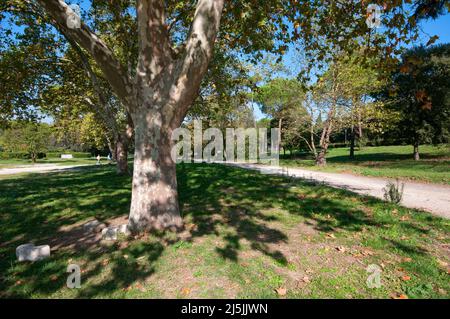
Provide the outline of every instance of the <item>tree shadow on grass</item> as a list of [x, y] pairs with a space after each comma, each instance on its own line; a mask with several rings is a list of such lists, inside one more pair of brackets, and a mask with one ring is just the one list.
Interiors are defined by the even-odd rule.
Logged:
[[[0, 180], [0, 200], [2, 228], [0, 246], [2, 280], [0, 284], [0, 290], [7, 296], [29, 297], [29, 293], [47, 295], [61, 290], [67, 277], [66, 269], [70, 256], [77, 256], [91, 265], [81, 277], [87, 285], [76, 293], [75, 297], [93, 297], [114, 295], [139, 281], [150, 277], [155, 273], [154, 265], [166, 248], [178, 240], [169, 240], [161, 233], [158, 240], [131, 242], [129, 247], [121, 248], [116, 245], [99, 251], [89, 249], [76, 251], [65, 250], [58, 252], [49, 259], [32, 264], [16, 264], [14, 250], [19, 244], [34, 241], [38, 244], [45, 244], [60, 233], [62, 228], [94, 217], [102, 222], [129, 213], [131, 178], [116, 175], [113, 168], [83, 168], [72, 172], [43, 174]], [[344, 190], [333, 190], [322, 185], [309, 183], [301, 180], [293, 182], [278, 176], [271, 176], [222, 165], [194, 164], [183, 164], [178, 167], [178, 180], [180, 205], [184, 219], [195, 225], [183, 240], [192, 242], [199, 237], [214, 235], [222, 239], [224, 245], [215, 249], [219, 257], [237, 262], [245, 240], [251, 249], [260, 252], [282, 265], [287, 265], [287, 259], [282, 252], [274, 248], [273, 244], [288, 243], [288, 234], [272, 225], [280, 218], [276, 215], [263, 213], [271, 209], [280, 209], [309, 223], [318, 231], [338, 231], [359, 232], [365, 227], [389, 227], [389, 221], [376, 221], [368, 214], [341, 198], [357, 196]], [[380, 204], [378, 200], [368, 197], [363, 199], [368, 207]], [[98, 279], [105, 269], [104, 259], [108, 259], [108, 275], [102, 279]], [[22, 287], [14, 284], [17, 275], [28, 283]], [[61, 274], [55, 282], [48, 279], [55, 273]], [[302, 196], [291, 190], [292, 186], [302, 190]], [[391, 244], [402, 249], [398, 243]], [[415, 254], [426, 254], [422, 250]], [[420, 230], [411, 228], [415, 232]]]

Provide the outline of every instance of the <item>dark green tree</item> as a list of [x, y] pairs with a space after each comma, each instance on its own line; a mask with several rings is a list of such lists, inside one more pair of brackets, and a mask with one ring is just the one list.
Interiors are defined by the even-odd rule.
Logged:
[[400, 119], [395, 130], [390, 134], [395, 134], [414, 146], [413, 156], [415, 160], [419, 160], [419, 145], [423, 143], [448, 143], [450, 136], [450, 43], [429, 47], [420, 46], [409, 50], [402, 57], [402, 61], [393, 75], [388, 87], [384, 90], [382, 98], [388, 108], [400, 113]]

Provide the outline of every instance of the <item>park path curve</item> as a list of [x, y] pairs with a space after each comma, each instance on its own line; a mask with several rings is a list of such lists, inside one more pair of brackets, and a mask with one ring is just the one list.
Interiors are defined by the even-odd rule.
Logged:
[[[230, 165], [248, 169], [256, 170], [264, 174], [287, 175], [298, 178], [307, 179], [323, 182], [331, 187], [345, 189], [359, 194], [372, 196], [383, 199], [383, 191], [382, 191], [389, 179], [385, 178], [368, 177], [350, 174], [321, 172], [296, 168], [263, 165], [243, 163], [227, 163]], [[401, 205], [410, 208], [414, 208], [424, 210], [441, 217], [450, 219], [450, 186], [441, 184], [430, 184], [408, 181], [404, 181], [405, 184], [403, 197]]]
[[0, 175], [9, 175], [25, 173], [42, 173], [47, 172], [64, 170], [76, 168], [78, 167], [89, 166], [90, 164], [67, 165], [45, 164], [34, 164], [36, 165], [31, 165], [15, 166], [11, 168], [4, 168], [0, 169]]

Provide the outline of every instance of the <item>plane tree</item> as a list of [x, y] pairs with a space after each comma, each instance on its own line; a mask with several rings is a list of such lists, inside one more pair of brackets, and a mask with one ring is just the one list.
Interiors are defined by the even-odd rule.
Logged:
[[[118, 99], [130, 114], [134, 128], [134, 141], [135, 147], [131, 205], [129, 219], [130, 229], [134, 232], [155, 228], [160, 229], [178, 228], [183, 224], [179, 211], [175, 164], [171, 156], [171, 135], [173, 130], [179, 127], [197, 96], [215, 49], [226, 50], [237, 50], [251, 59], [257, 59], [263, 50], [283, 54], [292, 41], [301, 40], [303, 50], [316, 59], [324, 60], [331, 44], [347, 52], [354, 50], [363, 41], [367, 42], [366, 55], [384, 56], [380, 63], [394, 62], [394, 55], [402, 41], [417, 34], [413, 16], [409, 17], [404, 9], [402, 1], [384, 1], [383, 29], [376, 31], [366, 25], [367, 4], [362, 1], [239, 0], [228, 0], [169, 1], [155, 0], [113, 1], [136, 22], [136, 29], [129, 30], [129, 36], [137, 39], [137, 51], [133, 52], [136, 65], [124, 62], [120, 53], [108, 44], [108, 35], [123, 32], [120, 28], [108, 30], [107, 34], [96, 29], [89, 16], [83, 16], [80, 27], [70, 28], [67, 23], [73, 12], [63, 0], [10, 1], [6, 3], [6, 9], [14, 8], [34, 13], [43, 12], [48, 22], [67, 38], [85, 51], [95, 62]], [[118, 22], [123, 21], [124, 17], [119, 17]], [[381, 36], [375, 37], [376, 32]]]

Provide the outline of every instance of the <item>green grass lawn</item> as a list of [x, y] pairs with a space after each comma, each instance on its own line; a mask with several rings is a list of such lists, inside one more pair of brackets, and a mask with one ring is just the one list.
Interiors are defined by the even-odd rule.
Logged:
[[[18, 159], [0, 160], [0, 169], [5, 168], [12, 168], [22, 166], [28, 166], [36, 164], [45, 164], [68, 165], [96, 164], [96, 158], [75, 158], [71, 159], [51, 158], [45, 158], [43, 159], [39, 159], [35, 164], [31, 160], [25, 159]], [[106, 159], [102, 159], [103, 164], [108, 161]]]
[[[80, 168], [66, 172], [13, 176], [0, 180], [0, 296], [35, 298], [109, 297], [114, 298], [225, 298], [387, 298], [403, 295], [413, 298], [449, 298], [450, 287], [448, 261], [450, 222], [419, 211], [404, 208], [322, 185], [287, 179], [220, 165], [188, 164], [178, 167], [180, 203], [187, 230], [177, 234], [153, 234], [130, 239], [122, 238], [112, 244], [93, 242], [79, 234], [75, 226], [93, 217], [105, 222], [127, 215], [130, 202], [130, 178], [116, 175], [114, 166]], [[14, 248], [26, 242], [59, 246], [48, 259], [32, 263], [17, 263]], [[66, 288], [68, 263], [81, 266], [81, 289]], [[368, 288], [366, 267], [374, 263], [381, 267], [381, 288]], [[278, 296], [277, 288], [286, 289], [286, 296]]]
[[354, 160], [349, 159], [349, 148], [340, 148], [330, 149], [327, 159], [327, 166], [322, 168], [316, 167], [310, 155], [305, 154], [291, 158], [288, 156], [284, 159], [280, 159], [280, 165], [332, 172], [341, 172], [359, 174], [367, 176], [395, 178], [428, 182], [450, 184], [450, 149], [448, 145], [443, 145], [438, 147], [425, 145], [420, 147], [421, 161], [416, 161], [412, 160], [412, 146], [392, 146], [366, 147], [361, 150], [356, 150]]

